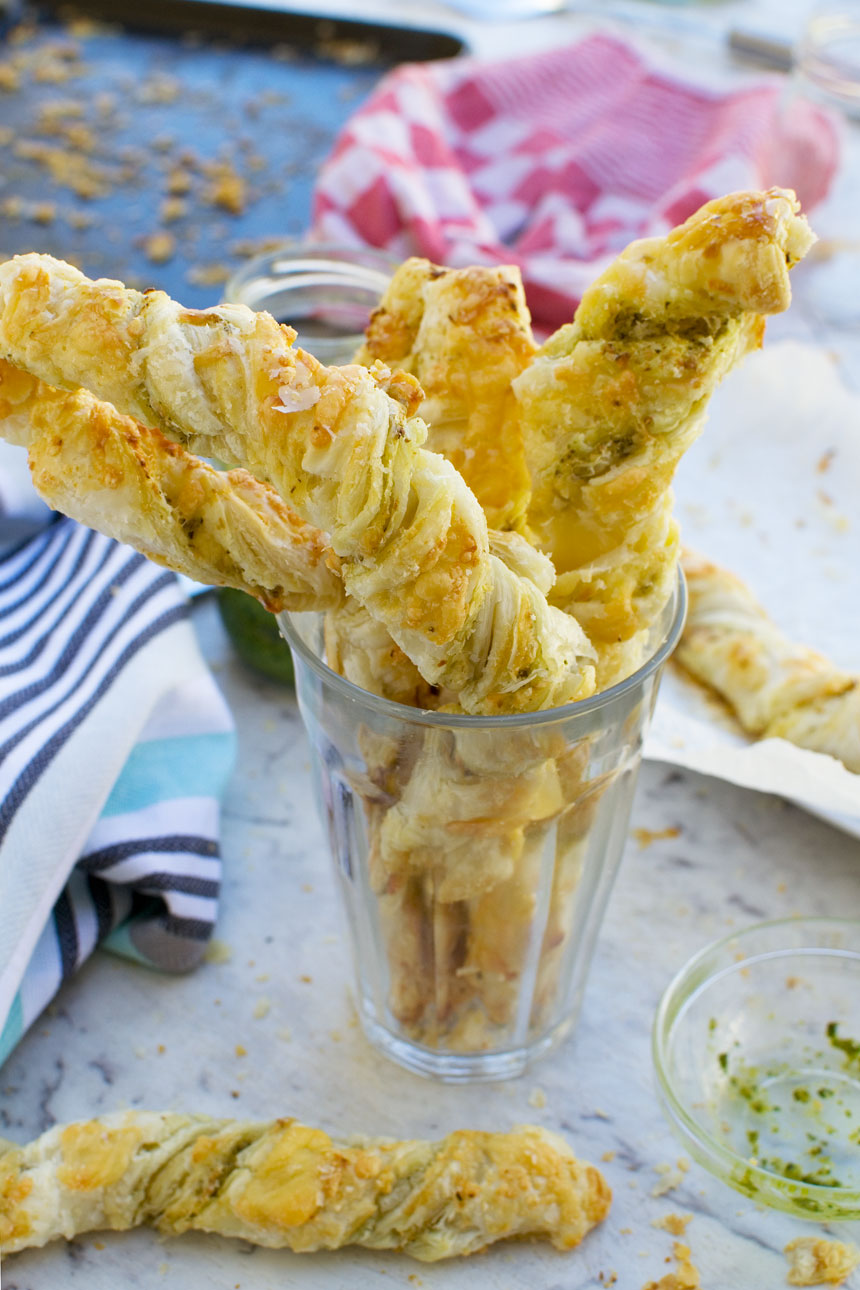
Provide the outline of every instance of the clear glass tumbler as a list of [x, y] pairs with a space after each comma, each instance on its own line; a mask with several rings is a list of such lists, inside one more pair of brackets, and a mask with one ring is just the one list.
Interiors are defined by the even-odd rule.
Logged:
[[255, 310], [266, 310], [280, 322], [289, 323], [298, 332], [298, 344], [326, 364], [349, 364], [364, 339], [364, 331], [371, 313], [377, 306], [397, 263], [384, 253], [372, 248], [338, 246], [334, 244], [299, 241], [285, 244], [274, 251], [252, 259], [238, 269], [225, 286], [224, 300], [245, 304]]
[[318, 802], [330, 839], [351, 933], [360, 1020], [370, 1040], [388, 1056], [414, 1071], [452, 1082], [513, 1077], [562, 1038], [576, 1020], [604, 908], [622, 856], [635, 781], [663, 665], [677, 642], [684, 620], [685, 596], [681, 580], [652, 633], [648, 660], [632, 677], [588, 700], [531, 714], [487, 718], [422, 710], [373, 696], [331, 670], [324, 661], [324, 622], [322, 614], [280, 615], [281, 628], [293, 650], [298, 700], [310, 741]]

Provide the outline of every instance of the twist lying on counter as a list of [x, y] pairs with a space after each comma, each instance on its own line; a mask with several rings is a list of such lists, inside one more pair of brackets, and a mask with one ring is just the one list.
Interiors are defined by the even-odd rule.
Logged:
[[509, 1237], [545, 1237], [561, 1250], [573, 1248], [607, 1213], [612, 1195], [597, 1169], [577, 1160], [563, 1139], [538, 1127], [524, 1127], [508, 1134], [458, 1131], [438, 1142], [371, 1139], [337, 1140], [288, 1118], [262, 1124], [156, 1112], [120, 1112], [97, 1119], [54, 1128], [23, 1148], [0, 1139], [0, 1256], [93, 1231], [149, 1225], [168, 1235], [193, 1230], [240, 1238], [259, 1245], [307, 1252], [350, 1245], [400, 1250], [426, 1262], [472, 1253]]

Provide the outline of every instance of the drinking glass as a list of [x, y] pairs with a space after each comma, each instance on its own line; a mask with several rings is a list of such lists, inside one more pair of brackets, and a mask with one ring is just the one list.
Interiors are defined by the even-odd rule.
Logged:
[[373, 249], [301, 241], [288, 243], [270, 253], [254, 258], [241, 267], [225, 285], [224, 299], [271, 313], [278, 321], [290, 324], [298, 332], [298, 344], [328, 365], [349, 363], [364, 339], [364, 331], [370, 315], [377, 306], [397, 263], [382, 252]]
[[367, 1036], [383, 1053], [416, 1072], [454, 1082], [515, 1076], [569, 1032], [580, 1007], [600, 923], [623, 852], [636, 777], [663, 665], [677, 642], [684, 620], [685, 596], [681, 580], [652, 631], [646, 662], [629, 678], [588, 700], [533, 713], [491, 717], [452, 714], [410, 707], [367, 693], [330, 669], [325, 662], [323, 615], [283, 613], [278, 621], [293, 650], [298, 700], [311, 745], [314, 781], [350, 928], [359, 1016]]

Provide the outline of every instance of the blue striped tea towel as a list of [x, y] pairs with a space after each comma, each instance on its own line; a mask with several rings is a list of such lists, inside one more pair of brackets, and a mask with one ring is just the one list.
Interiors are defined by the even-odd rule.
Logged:
[[218, 835], [219, 796], [233, 762], [234, 738], [231, 716], [199, 652], [188, 616], [188, 601], [176, 577], [130, 549], [61, 517], [0, 557], [0, 1063], [70, 974], [100, 943], [161, 969], [180, 972], [199, 962], [214, 924], [220, 878]]

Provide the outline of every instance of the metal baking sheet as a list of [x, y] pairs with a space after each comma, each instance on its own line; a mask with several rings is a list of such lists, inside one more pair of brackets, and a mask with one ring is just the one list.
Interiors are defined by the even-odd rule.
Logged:
[[[190, 306], [203, 307], [219, 299], [228, 273], [271, 242], [300, 237], [309, 225], [314, 176], [345, 121], [408, 47], [414, 50], [422, 33], [364, 24], [333, 23], [281, 12], [261, 44], [225, 27], [217, 38], [202, 34], [189, 12], [222, 10], [236, 16], [237, 5], [166, 5], [153, 0], [137, 7], [150, 21], [183, 11], [182, 30], [144, 33], [84, 16], [65, 21], [30, 13], [0, 42], [0, 252], [3, 256], [35, 249], [72, 261], [92, 276], [114, 276], [139, 287], [160, 287]], [[132, 6], [101, 5], [122, 18]]]

